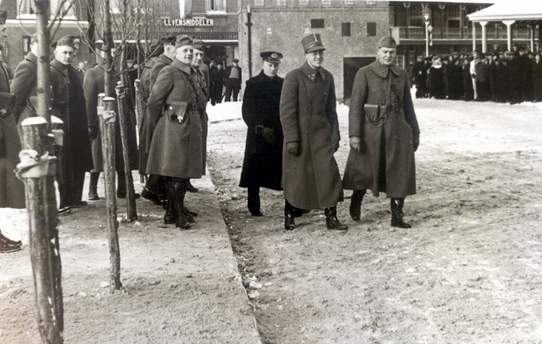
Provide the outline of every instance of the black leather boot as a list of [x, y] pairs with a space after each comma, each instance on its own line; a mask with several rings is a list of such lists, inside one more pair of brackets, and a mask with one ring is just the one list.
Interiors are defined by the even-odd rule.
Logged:
[[260, 197], [259, 192], [260, 190], [258, 186], [249, 186], [247, 192], [247, 207], [251, 215], [256, 217], [263, 216], [263, 212], [262, 214], [261, 209]]
[[199, 189], [195, 187], [191, 184], [190, 179], [187, 179], [186, 191], [191, 193], [195, 193], [199, 192]]
[[341, 223], [338, 219], [336, 213], [336, 207], [333, 207], [325, 209], [326, 223], [328, 230], [339, 230], [344, 231], [348, 229], [348, 226]]
[[176, 210], [177, 206], [176, 204], [177, 200], [175, 188], [175, 182], [169, 180], [166, 187], [167, 191], [167, 196], [165, 209], [166, 211], [164, 217], [164, 224], [172, 224], [176, 223]]
[[404, 202], [404, 198], [391, 198], [390, 202], [391, 214], [392, 212], [391, 225], [392, 227], [405, 228], [411, 228], [411, 225], [405, 222], [404, 223], [403, 217], [404, 215], [403, 210]]
[[97, 191], [97, 186], [99, 179], [100, 172], [90, 172], [89, 190], [88, 195], [88, 200], [99, 200], [99, 197]]
[[186, 192], [187, 183], [186, 179], [181, 181], [175, 181], [176, 204], [176, 227], [182, 230], [191, 228], [188, 221], [186, 216], [184, 204], [184, 200]]
[[294, 230], [296, 226], [295, 221], [295, 217], [293, 213], [289, 212], [285, 212], [284, 223], [284, 228], [289, 231]]
[[366, 191], [364, 190], [354, 190], [352, 194], [351, 199], [350, 207], [349, 209], [352, 220], [359, 222], [361, 217], [361, 207], [362, 201]]

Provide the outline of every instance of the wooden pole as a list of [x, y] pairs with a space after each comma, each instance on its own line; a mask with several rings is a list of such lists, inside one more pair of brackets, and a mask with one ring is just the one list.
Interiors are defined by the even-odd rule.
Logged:
[[131, 169], [128, 142], [128, 127], [129, 123], [127, 110], [125, 105], [127, 94], [127, 88], [120, 81], [116, 87], [118, 110], [118, 114], [120, 129], [124, 167], [126, 189], [127, 195], [127, 217], [128, 221], [133, 221], [137, 220], [137, 214], [135, 194]]
[[50, 116], [49, 112], [50, 104], [50, 68], [49, 66], [50, 58], [49, 54], [50, 50], [50, 34], [48, 29], [49, 13], [49, 0], [34, 0], [34, 10], [37, 16], [36, 29], [38, 44], [37, 83], [36, 93], [37, 95], [37, 111], [38, 115], [44, 117], [49, 124], [50, 122]]
[[[108, 97], [113, 97], [114, 93], [114, 85], [112, 84], [113, 64], [112, 49], [114, 45], [113, 39], [112, 28], [112, 23], [111, 14], [109, 10], [105, 10], [105, 24], [103, 34], [105, 58], [104, 90], [105, 95]], [[110, 9], [110, 0], [104, 0], [104, 9]]]
[[109, 248], [111, 269], [110, 272], [110, 287], [111, 291], [118, 290], [122, 288], [120, 277], [120, 249], [118, 237], [117, 205], [115, 187], [115, 126], [116, 118], [114, 109], [115, 105], [115, 99], [111, 97], [107, 97], [99, 96], [99, 101], [103, 102], [103, 106], [98, 106], [98, 114], [100, 118], [101, 140], [103, 160], [104, 165], [103, 169], [105, 185], [106, 208], [107, 218], [107, 225], [109, 233]]
[[61, 282], [60, 252], [58, 243], [57, 216], [54, 182], [56, 167], [56, 158], [48, 155], [48, 148], [51, 144], [48, 134], [48, 123], [46, 119], [41, 117], [27, 118], [21, 124], [22, 142], [21, 161], [17, 166], [17, 175], [25, 182], [25, 193], [29, 224], [29, 242], [35, 294], [35, 305], [37, 313], [38, 327], [42, 343], [47, 344], [63, 344], [63, 300]]

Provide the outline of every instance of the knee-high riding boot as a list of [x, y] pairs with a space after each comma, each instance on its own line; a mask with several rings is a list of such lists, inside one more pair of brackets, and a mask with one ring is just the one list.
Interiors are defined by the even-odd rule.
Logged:
[[360, 221], [361, 213], [361, 207], [362, 201], [366, 192], [366, 190], [354, 190], [351, 197], [351, 201], [349, 210], [350, 212], [351, 217], [354, 221], [358, 222]]
[[88, 195], [88, 200], [99, 200], [99, 197], [97, 191], [97, 185], [99, 180], [100, 172], [90, 172], [89, 190]]
[[392, 227], [405, 228], [411, 228], [411, 225], [405, 222], [404, 223], [403, 217], [404, 215], [403, 210], [404, 202], [404, 198], [391, 198], [390, 202], [391, 214], [392, 212], [391, 225]]

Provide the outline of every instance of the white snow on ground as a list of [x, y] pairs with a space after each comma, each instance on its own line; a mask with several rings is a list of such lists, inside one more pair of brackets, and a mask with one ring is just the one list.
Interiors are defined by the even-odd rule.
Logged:
[[223, 102], [214, 106], [208, 103], [207, 108], [207, 113], [209, 118], [209, 122], [212, 123], [242, 119], [242, 113], [241, 109], [242, 105], [242, 102]]

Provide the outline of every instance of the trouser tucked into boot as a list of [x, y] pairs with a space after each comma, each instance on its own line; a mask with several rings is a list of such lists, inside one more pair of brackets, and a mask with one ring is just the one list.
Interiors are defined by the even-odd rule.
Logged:
[[411, 228], [411, 225], [403, 221], [404, 212], [403, 214], [404, 200], [404, 198], [391, 198], [390, 203], [390, 207], [392, 215], [391, 222], [391, 226], [393, 227], [406, 228]]
[[361, 207], [362, 201], [366, 192], [366, 190], [354, 190], [351, 197], [351, 201], [349, 210], [350, 212], [351, 217], [354, 221], [359, 222], [361, 217]]
[[164, 218], [164, 223], [175, 223], [176, 227], [183, 229], [187, 229], [191, 227], [190, 226], [185, 209], [184, 204], [184, 200], [186, 192], [186, 179], [176, 178], [169, 178], [167, 182], [167, 199], [166, 212]]
[[325, 211], [326, 221], [326, 225], [329, 230], [347, 230], [348, 226], [343, 224], [339, 221], [337, 217], [336, 206], [334, 207], [326, 208]]

